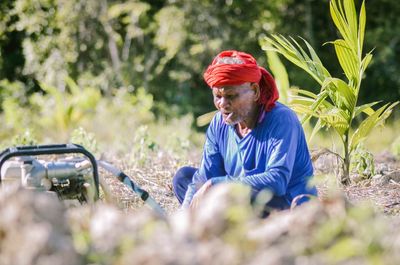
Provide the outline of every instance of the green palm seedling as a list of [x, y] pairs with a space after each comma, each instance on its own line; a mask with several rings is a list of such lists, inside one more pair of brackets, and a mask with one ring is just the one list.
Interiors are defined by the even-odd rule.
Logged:
[[[352, 151], [356, 150], [357, 146], [364, 141], [374, 127], [382, 125], [393, 109], [399, 103], [386, 104], [376, 110], [372, 108], [377, 102], [356, 106], [363, 75], [372, 58], [371, 51], [364, 56], [362, 52], [366, 19], [365, 2], [362, 3], [358, 20], [354, 0], [330, 0], [330, 11], [332, 19], [342, 38], [329, 43], [334, 45], [337, 57], [346, 77], [346, 80], [332, 77], [321, 61], [312, 47], [306, 40], [302, 39], [307, 48], [308, 54], [295, 39], [274, 34], [261, 40], [262, 49], [275, 51], [282, 55], [291, 62], [305, 71], [321, 86], [320, 92], [316, 94], [302, 89], [296, 89], [296, 95], [292, 97], [291, 105], [294, 110], [304, 115], [302, 121], [307, 121], [312, 118], [317, 119], [311, 138], [322, 128], [332, 129], [338, 134], [343, 144], [342, 164], [343, 173], [340, 177], [341, 183], [345, 185], [350, 183], [349, 170]], [[366, 116], [356, 129], [351, 127], [355, 118], [359, 117], [363, 112]]]

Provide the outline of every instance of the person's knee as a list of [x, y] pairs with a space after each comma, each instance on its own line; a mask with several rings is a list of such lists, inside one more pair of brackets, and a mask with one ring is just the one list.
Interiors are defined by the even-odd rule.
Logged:
[[185, 166], [178, 169], [178, 170], [174, 176], [172, 181], [174, 189], [176, 190], [177, 187], [181, 187], [183, 185], [187, 185], [188, 182], [191, 182], [193, 175], [196, 170], [195, 168], [187, 166]]
[[185, 168], [187, 167], [182, 167], [178, 169], [178, 170], [175, 174], [173, 178], [173, 184], [174, 188], [178, 186], [181, 182], [184, 177]]
[[186, 166], [179, 169], [178, 170], [174, 176], [172, 181], [173, 191], [181, 204], [183, 201], [189, 185], [192, 181], [193, 176], [197, 169], [192, 167], [191, 167]]

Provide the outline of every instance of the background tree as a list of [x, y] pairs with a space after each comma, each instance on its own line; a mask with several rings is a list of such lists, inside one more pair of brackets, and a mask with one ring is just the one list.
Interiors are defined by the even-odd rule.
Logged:
[[[153, 111], [159, 115], [172, 117], [183, 113], [192, 112], [196, 116], [212, 109], [210, 95], [202, 78], [202, 73], [213, 56], [223, 49], [239, 49], [254, 54], [260, 64], [266, 65], [265, 55], [258, 45], [258, 38], [264, 34], [279, 32], [285, 35], [301, 35], [308, 39], [323, 61], [335, 61], [331, 47], [321, 45], [327, 40], [336, 38], [337, 32], [329, 21], [328, 0], [293, 0], [273, 1], [253, 0], [246, 1], [226, 0], [213, 1], [205, 0], [184, 1], [180, 0], [132, 0], [128, 1], [106, 0], [14, 0], [3, 0], [0, 5], [0, 80], [4, 80], [0, 94], [0, 101], [13, 90], [6, 82], [21, 82], [23, 93], [14, 93], [22, 105], [27, 103], [27, 95], [38, 92], [47, 93], [39, 87], [40, 82], [57, 87], [62, 93], [66, 88], [65, 77], [69, 76], [81, 86], [91, 86], [96, 88], [105, 96], [113, 95], [117, 89], [125, 88], [134, 94], [142, 87], [155, 98]], [[372, 12], [367, 24], [369, 31], [365, 38], [366, 49], [375, 48], [375, 56], [367, 73], [370, 80], [360, 95], [360, 102], [365, 102], [374, 97], [377, 86], [383, 99], [400, 98], [400, 80], [395, 73], [400, 64], [398, 39], [400, 3], [395, 0], [367, 1], [366, 8]], [[291, 83], [317, 91], [318, 85], [292, 66], [286, 63]], [[335, 76], [343, 75], [343, 71], [333, 63], [326, 68]]]

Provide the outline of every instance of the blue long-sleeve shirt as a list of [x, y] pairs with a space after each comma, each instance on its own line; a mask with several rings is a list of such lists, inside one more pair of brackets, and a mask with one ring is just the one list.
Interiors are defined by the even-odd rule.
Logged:
[[263, 117], [252, 131], [243, 138], [239, 137], [233, 126], [225, 124], [220, 113], [215, 115], [207, 131], [202, 160], [200, 167], [193, 177], [193, 182], [189, 185], [182, 207], [188, 207], [195, 193], [200, 186], [210, 179], [213, 185], [227, 181], [237, 181], [250, 185], [255, 192], [268, 188], [277, 197], [283, 198], [278, 206], [282, 208], [287, 208], [295, 196], [302, 194], [317, 194], [315, 187], [307, 187], [308, 181], [313, 174], [313, 169], [307, 145], [302, 127], [295, 113], [283, 104], [277, 102], [275, 107], [271, 111], [263, 113]]

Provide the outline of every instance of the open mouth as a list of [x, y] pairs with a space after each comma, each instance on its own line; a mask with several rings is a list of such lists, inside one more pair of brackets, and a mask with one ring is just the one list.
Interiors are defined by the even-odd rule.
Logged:
[[222, 112], [223, 118], [226, 120], [232, 117], [233, 113], [234, 112]]

